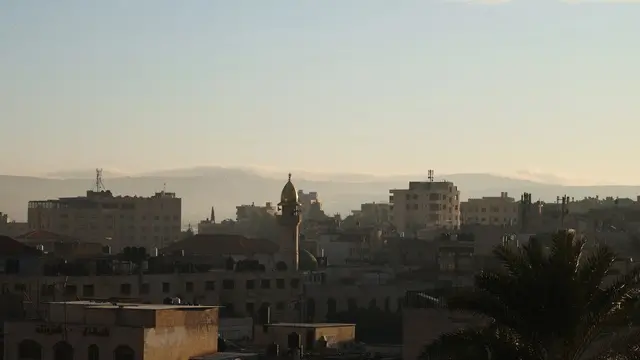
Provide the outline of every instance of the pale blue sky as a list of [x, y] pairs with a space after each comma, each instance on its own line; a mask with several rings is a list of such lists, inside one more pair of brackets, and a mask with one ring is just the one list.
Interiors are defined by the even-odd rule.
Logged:
[[552, 173], [583, 180], [640, 183], [635, 161], [640, 131], [640, 8], [632, 4], [592, 4], [572, 5], [550, 0], [523, 0], [497, 5], [443, 2], [432, 0], [329, 0], [316, 1], [258, 0], [144, 0], [72, 1], [0, 1], [0, 173], [30, 174], [67, 169], [103, 167], [131, 172], [199, 165], [255, 165], [286, 170], [298, 168], [331, 172], [424, 173], [432, 167], [438, 173], [467, 172], [515, 173], [521, 171]]

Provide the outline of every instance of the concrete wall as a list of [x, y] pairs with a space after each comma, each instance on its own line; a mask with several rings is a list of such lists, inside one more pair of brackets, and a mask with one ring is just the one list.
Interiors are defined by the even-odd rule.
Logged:
[[[88, 336], [84, 335], [84, 330], [89, 326], [85, 325], [67, 325], [66, 341], [73, 346], [74, 350], [75, 359], [87, 359], [88, 355], [88, 347], [94, 344], [98, 346], [100, 353], [100, 358], [108, 359], [112, 359], [114, 350], [119, 346], [124, 345], [131, 347], [135, 351], [136, 359], [142, 359], [144, 338], [144, 329], [138, 328], [110, 328], [109, 336]], [[53, 346], [65, 339], [63, 333], [45, 334], [36, 332], [36, 328], [43, 325], [42, 323], [30, 322], [7, 322], [5, 325], [5, 339], [4, 360], [17, 360], [19, 343], [24, 340], [32, 340], [38, 343], [42, 346], [42, 360], [54, 360], [54, 355]]]
[[432, 342], [445, 333], [453, 332], [465, 327], [477, 324], [482, 324], [481, 320], [470, 315], [458, 313], [453, 313], [444, 309], [419, 309], [403, 309], [403, 360], [416, 360], [422, 351], [424, 346]]

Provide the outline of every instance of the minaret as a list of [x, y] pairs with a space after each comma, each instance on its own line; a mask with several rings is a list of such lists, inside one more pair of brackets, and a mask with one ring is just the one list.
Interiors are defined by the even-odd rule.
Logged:
[[291, 181], [291, 174], [289, 174], [288, 181], [283, 188], [280, 201], [278, 207], [281, 213], [278, 217], [278, 222], [281, 228], [282, 233], [279, 244], [280, 248], [280, 252], [287, 266], [287, 269], [291, 271], [299, 271], [299, 226], [301, 221], [300, 208], [297, 191]]

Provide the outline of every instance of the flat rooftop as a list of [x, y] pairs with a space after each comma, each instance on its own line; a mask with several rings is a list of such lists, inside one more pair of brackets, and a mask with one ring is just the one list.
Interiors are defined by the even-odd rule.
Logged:
[[301, 328], [316, 328], [339, 327], [343, 327], [354, 326], [357, 324], [341, 323], [276, 323], [272, 324], [266, 324], [263, 326], [274, 327], [280, 327]]
[[146, 310], [150, 311], [161, 310], [203, 310], [217, 308], [220, 306], [187, 305], [178, 305], [156, 304], [119, 303], [102, 302], [90, 301], [70, 301], [66, 302], [47, 302], [50, 304], [64, 306], [64, 305], [71, 306], [82, 306], [90, 308], [109, 309], [117, 309]]

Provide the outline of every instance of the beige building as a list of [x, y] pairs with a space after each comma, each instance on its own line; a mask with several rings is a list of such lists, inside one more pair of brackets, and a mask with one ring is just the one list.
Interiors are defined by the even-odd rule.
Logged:
[[391, 205], [388, 203], [381, 203], [374, 202], [370, 203], [365, 203], [361, 205], [359, 210], [353, 210], [352, 213], [356, 218], [360, 226], [368, 226], [388, 223], [391, 218]]
[[305, 351], [316, 350], [320, 350], [318, 345], [320, 341], [326, 342], [325, 348], [340, 349], [346, 349], [353, 345], [355, 341], [356, 324], [324, 323], [277, 323], [273, 324], [265, 324], [258, 327], [255, 332], [254, 344], [266, 346], [273, 343], [278, 344], [283, 353], [289, 349], [289, 341], [292, 333], [297, 334], [300, 343], [296, 344]]
[[218, 324], [218, 311], [217, 307], [103, 303], [80, 301], [68, 302], [48, 303], [40, 315], [32, 320], [10, 321], [5, 323], [4, 348], [4, 360], [31, 359], [52, 360], [65, 359], [84, 359], [93, 360], [104, 359], [127, 360], [181, 360], [217, 352]]
[[513, 225], [517, 223], [519, 214], [518, 212], [519, 204], [514, 198], [508, 196], [508, 193], [502, 192], [500, 196], [486, 197], [471, 199], [460, 204], [462, 223], [465, 224], [491, 225]]
[[118, 251], [126, 246], [140, 246], [148, 249], [161, 248], [180, 239], [181, 231], [181, 199], [177, 197], [175, 193], [161, 191], [149, 197], [129, 196], [115, 196], [109, 191], [87, 191], [87, 196], [63, 198], [56, 200], [30, 201], [28, 207], [28, 223], [30, 229], [39, 230], [45, 230], [60, 234], [66, 235], [86, 241], [96, 242], [111, 246], [113, 251]]
[[429, 181], [425, 182], [409, 182], [409, 189], [390, 189], [391, 221], [396, 228], [398, 232], [415, 234], [419, 230], [433, 227], [458, 228], [460, 224], [460, 192], [452, 182], [442, 181]]

